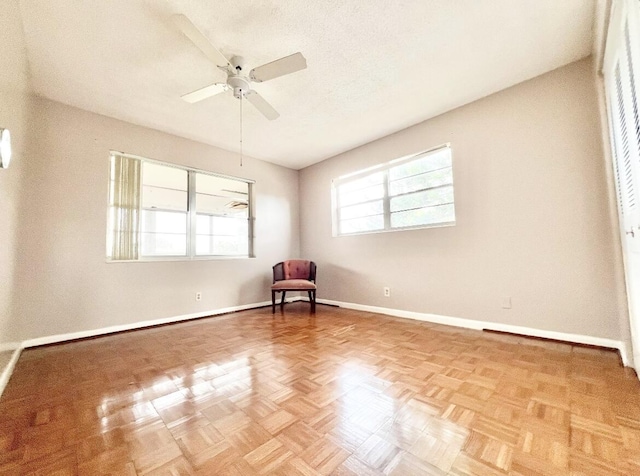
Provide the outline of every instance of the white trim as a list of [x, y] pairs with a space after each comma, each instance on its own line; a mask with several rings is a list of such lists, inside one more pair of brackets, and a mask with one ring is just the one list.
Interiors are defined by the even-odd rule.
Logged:
[[19, 342], [7, 342], [5, 343], [0, 343], [0, 352], [13, 351], [21, 347], [21, 343]]
[[18, 343], [8, 343], [4, 344], [0, 344], [0, 348], [2, 348], [2, 351], [13, 350], [13, 354], [9, 362], [0, 374], [0, 396], [1, 396], [8, 383], [16, 364], [18, 360], [23, 347]]
[[[457, 327], [480, 330], [485, 329], [500, 331], [577, 343], [619, 349], [624, 366], [632, 366], [632, 356], [624, 342], [610, 339], [531, 328], [469, 319], [408, 311], [323, 299], [317, 299], [317, 303], [332, 305], [345, 308], [446, 325]], [[0, 376], [0, 396], [8, 382], [20, 355], [22, 349], [37, 346], [51, 344], [131, 330], [160, 325], [257, 308], [272, 306], [270, 301], [236, 306], [170, 317], [77, 332], [47, 336], [25, 340], [21, 343], [16, 342], [0, 344], [0, 350], [14, 350], [11, 360]], [[286, 299], [286, 302], [305, 301], [309, 299], [300, 295]]]
[[593, 41], [592, 46], [592, 53], [594, 60], [594, 65], [595, 71], [600, 72], [603, 66], [609, 22], [611, 10], [611, 0], [597, 0], [596, 4], [595, 13]]
[[255, 180], [213, 172], [208, 170], [196, 168], [191, 166], [178, 164], [131, 154], [126, 153], [114, 150], [110, 150], [110, 156], [119, 155], [123, 157], [141, 161], [142, 162], [146, 161], [157, 165], [161, 165], [185, 170], [189, 170], [209, 175], [215, 176], [219, 178], [241, 181], [247, 183], [255, 184]]
[[354, 177], [356, 178], [360, 175], [364, 176], [371, 172], [384, 168], [385, 166], [398, 165], [403, 161], [409, 161], [421, 155], [428, 155], [447, 148], [451, 149], [451, 143], [448, 142], [441, 145], [415, 153], [412, 153], [402, 157], [391, 160], [381, 164], [376, 165], [340, 176], [332, 180], [332, 184], [334, 182], [338, 183], [344, 181], [351, 181]]
[[[309, 301], [308, 297], [300, 296], [292, 296], [294, 297], [284, 299], [286, 303], [288, 303], [300, 301], [304, 301], [309, 302]], [[279, 306], [278, 301], [276, 298], [276, 306]], [[296, 292], [298, 291], [294, 291], [292, 292]], [[300, 292], [305, 292], [303, 291], [302, 291]]]
[[[81, 331], [70, 333], [53, 335], [29, 339], [22, 342], [22, 347], [26, 348], [56, 343], [97, 336], [154, 326], [179, 322], [194, 319], [262, 307], [271, 306], [271, 300], [262, 302], [198, 312], [189, 314], [136, 322], [132, 323], [95, 329]], [[287, 302], [300, 299], [292, 298], [291, 300], [287, 299]]]
[[142, 258], [136, 259], [116, 260], [108, 258], [105, 259], [105, 263], [109, 264], [126, 263], [151, 262], [166, 262], [189, 261], [206, 261], [229, 260], [256, 259], [256, 256], [244, 255], [225, 255], [227, 256], [219, 255], [198, 255], [190, 258], [186, 255], [182, 256], [149, 256]]
[[490, 330], [506, 332], [528, 336], [545, 338], [569, 342], [617, 349], [620, 353], [624, 366], [633, 366], [633, 361], [626, 344], [622, 341], [592, 336], [560, 332], [506, 324], [447, 316], [409, 311], [323, 299], [317, 299], [317, 303], [332, 305], [349, 309], [382, 314], [398, 317], [470, 329], [481, 330], [485, 329]]
[[[437, 226], [455, 226], [455, 207], [453, 165], [453, 154], [450, 142], [445, 145], [406, 156], [335, 178], [331, 181], [332, 215], [332, 237], [342, 237], [375, 233], [422, 229]], [[390, 208], [391, 199], [406, 195], [425, 192], [436, 189], [448, 187], [452, 189], [452, 203], [430, 204], [415, 208], [415, 210], [442, 206], [453, 206], [454, 210], [453, 221], [435, 221], [430, 223], [411, 226], [395, 227], [391, 226], [391, 218], [393, 214]], [[389, 172], [396, 167], [414, 162], [425, 158], [439, 155], [444, 152], [448, 152], [449, 165], [425, 172], [421, 172], [404, 178], [409, 178], [436, 172], [440, 170], [451, 169], [451, 183], [417, 189], [409, 192], [393, 196], [390, 195], [389, 185], [391, 181]], [[382, 228], [371, 229], [357, 232], [342, 232], [340, 226], [345, 221], [366, 218], [361, 216], [343, 219], [343, 210], [352, 207], [368, 204], [375, 202], [382, 202], [382, 212], [374, 215], [383, 217]], [[341, 200], [339, 190], [343, 186], [378, 174], [382, 174], [380, 184], [383, 188], [383, 193], [381, 197], [353, 204], [343, 204]], [[370, 184], [365, 187], [374, 186]]]

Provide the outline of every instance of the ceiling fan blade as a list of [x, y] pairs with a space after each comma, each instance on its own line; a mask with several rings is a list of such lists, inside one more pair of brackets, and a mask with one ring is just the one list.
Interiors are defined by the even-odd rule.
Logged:
[[255, 68], [250, 71], [250, 78], [256, 82], [263, 82], [285, 75], [307, 68], [306, 60], [302, 53], [298, 52], [289, 56], [285, 57]]
[[273, 120], [277, 119], [280, 115], [260, 94], [253, 90], [250, 90], [245, 96], [248, 101], [269, 120]]
[[212, 44], [206, 36], [183, 14], [176, 14], [172, 17], [174, 22], [186, 37], [190, 39], [215, 65], [223, 67], [231, 66], [226, 57], [216, 48]]
[[229, 90], [229, 86], [225, 83], [215, 83], [205, 87], [184, 95], [180, 97], [185, 101], [191, 103], [195, 103], [210, 97], [224, 92]]

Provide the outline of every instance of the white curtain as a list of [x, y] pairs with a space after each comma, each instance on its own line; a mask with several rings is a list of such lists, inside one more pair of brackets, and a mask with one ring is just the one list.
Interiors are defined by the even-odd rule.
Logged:
[[138, 259], [139, 222], [141, 187], [141, 164], [140, 160], [113, 154], [111, 158], [110, 176], [110, 215], [109, 220], [110, 228], [107, 246], [109, 257], [114, 260], [133, 260]]

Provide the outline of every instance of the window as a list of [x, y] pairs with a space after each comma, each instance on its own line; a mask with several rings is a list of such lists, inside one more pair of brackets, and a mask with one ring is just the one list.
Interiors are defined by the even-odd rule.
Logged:
[[187, 256], [188, 192], [188, 170], [142, 161], [142, 205], [140, 231], [141, 256]]
[[448, 145], [443, 147], [392, 161], [385, 164], [333, 180], [334, 236], [439, 226], [455, 224], [455, 216], [451, 151]]
[[195, 177], [196, 217], [196, 255], [242, 255], [247, 253], [249, 230], [248, 209], [249, 203], [248, 198], [249, 184], [245, 182], [196, 172]]
[[628, 232], [637, 225], [640, 218], [640, 189], [638, 185], [640, 181], [640, 112], [638, 65], [640, 61], [640, 50], [638, 41], [640, 37], [640, 7], [637, 2], [619, 1], [613, 7], [603, 70], [607, 95], [609, 127], [610, 132], [617, 198], [623, 231]]
[[253, 182], [159, 162], [118, 153], [112, 153], [110, 161], [109, 212], [108, 220], [107, 257], [112, 260], [134, 260], [167, 257], [189, 259], [197, 257], [246, 257], [252, 255], [252, 219], [251, 196]]

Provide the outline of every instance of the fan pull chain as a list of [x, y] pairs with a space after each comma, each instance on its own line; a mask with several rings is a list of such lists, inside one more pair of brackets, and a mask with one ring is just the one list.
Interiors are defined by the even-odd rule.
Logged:
[[241, 94], [240, 97], [240, 165], [242, 168], [243, 164], [243, 102], [244, 94]]

